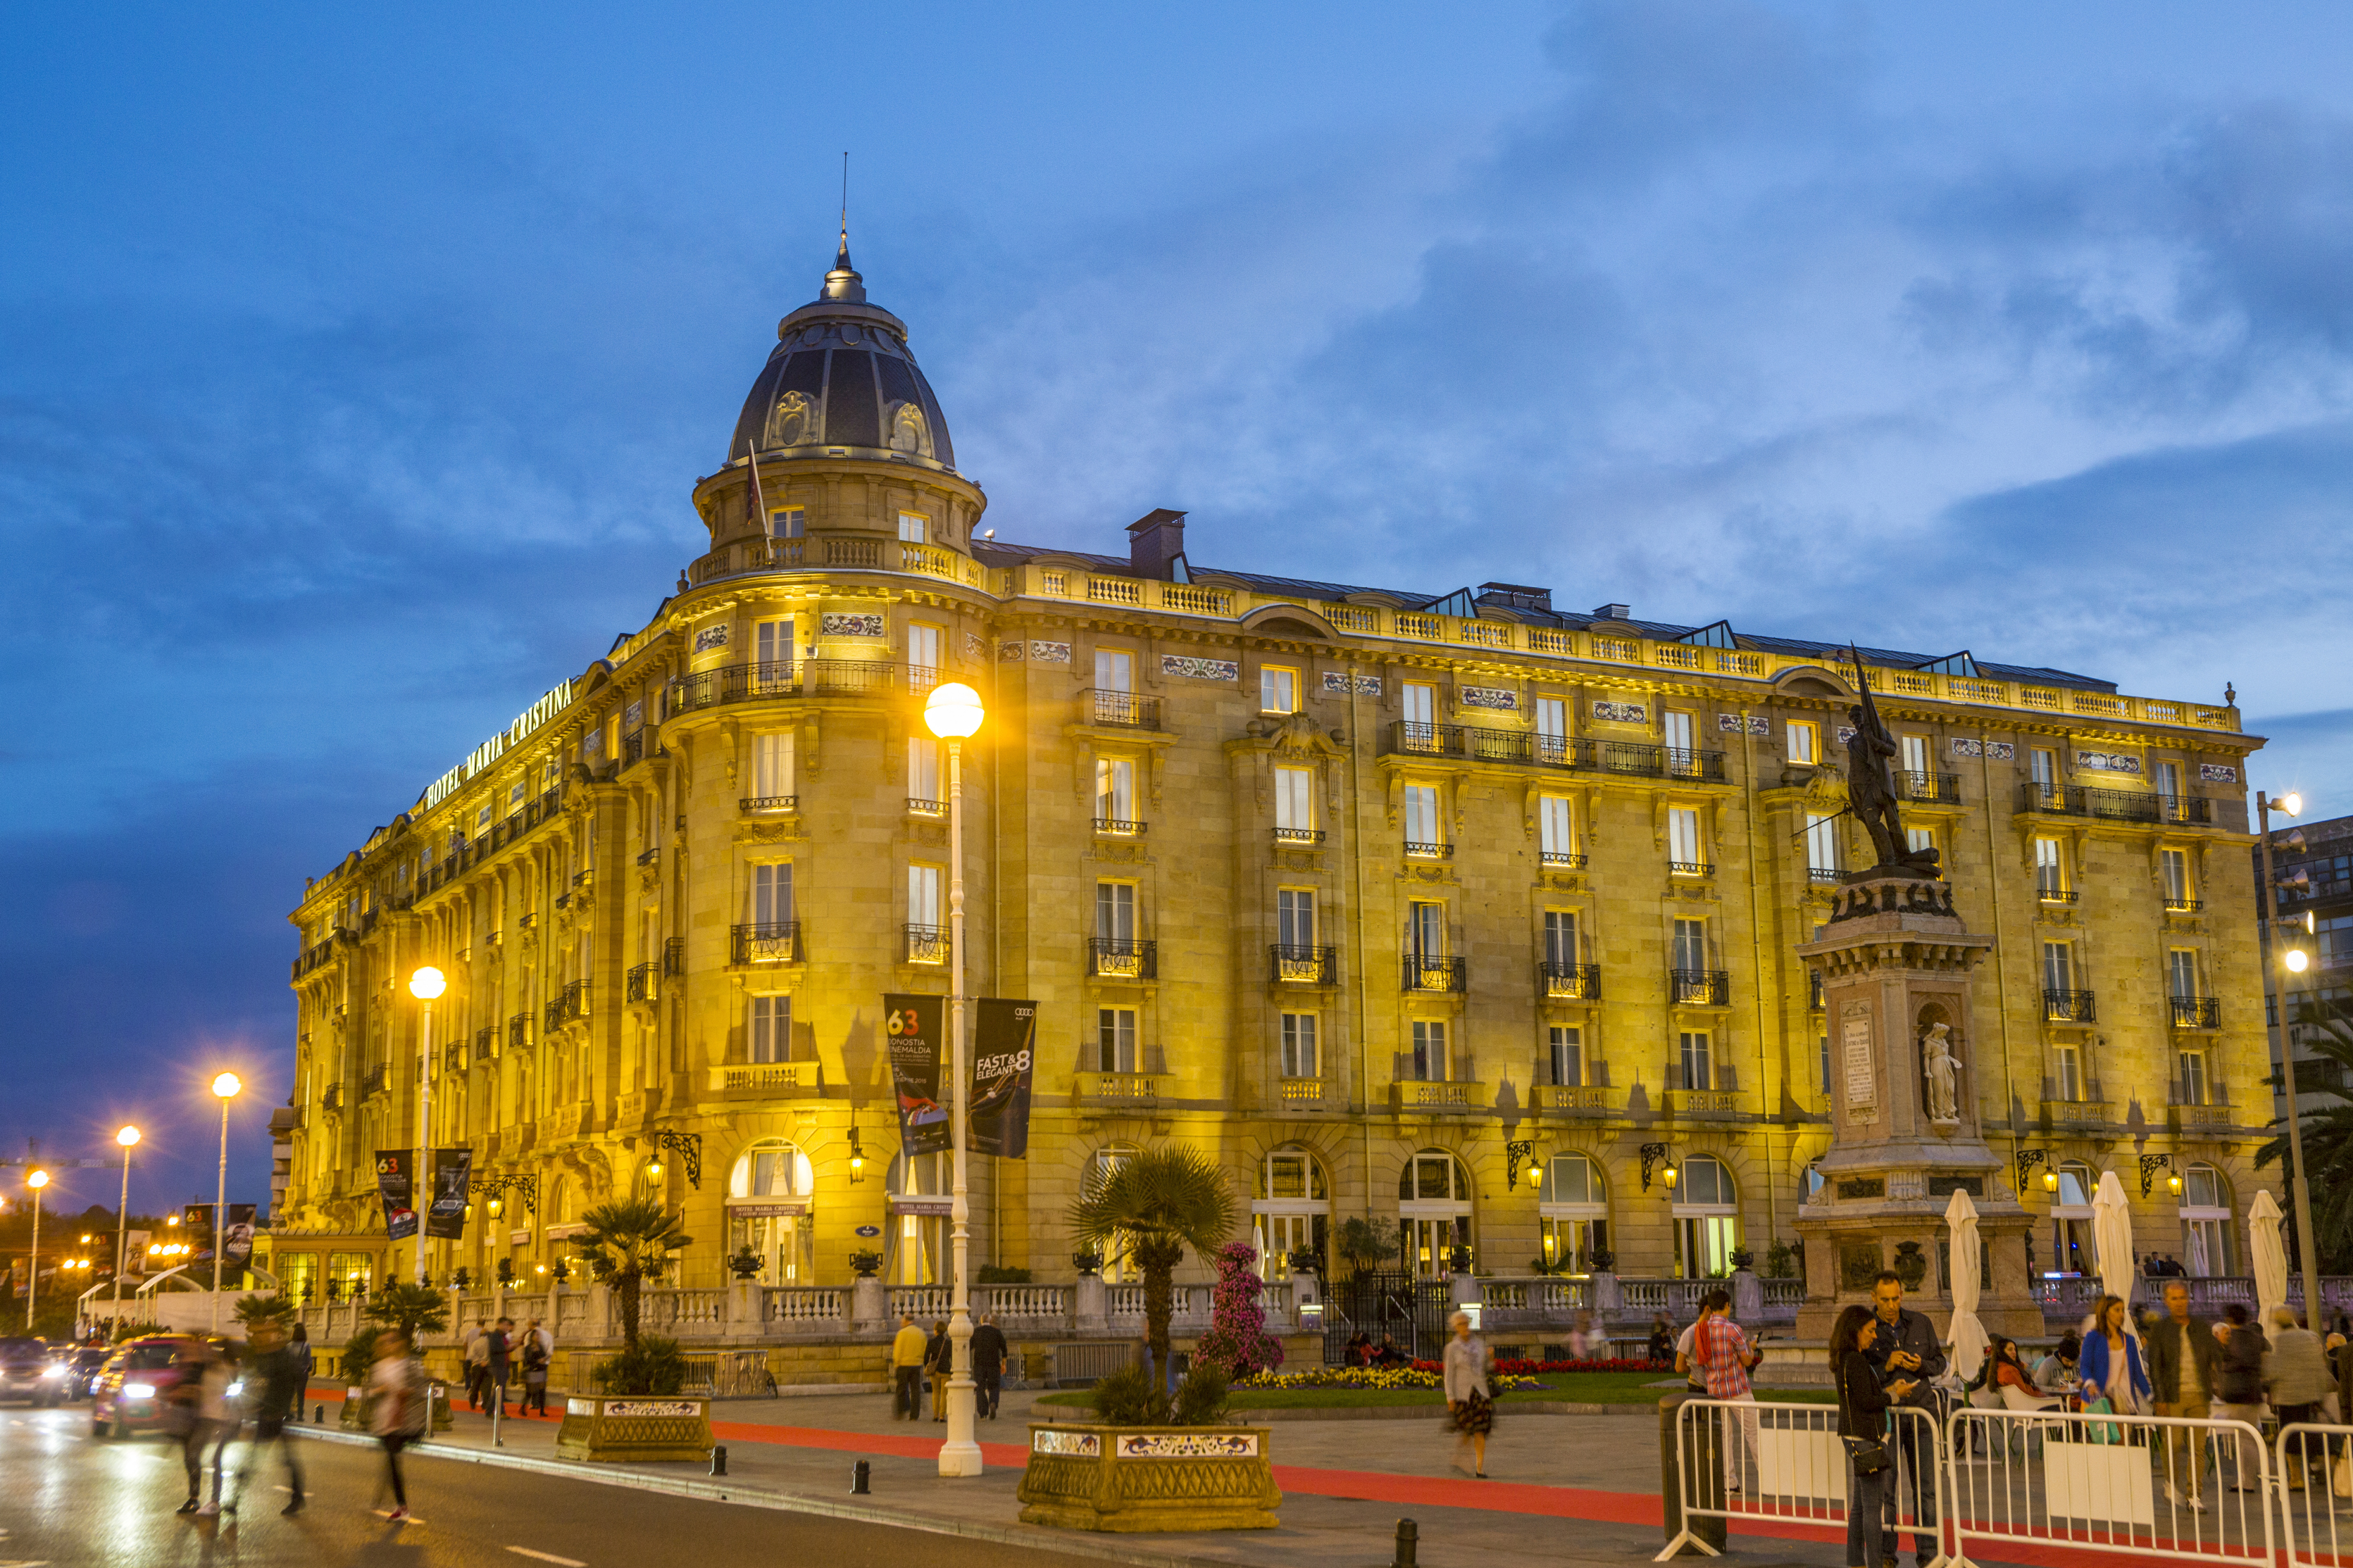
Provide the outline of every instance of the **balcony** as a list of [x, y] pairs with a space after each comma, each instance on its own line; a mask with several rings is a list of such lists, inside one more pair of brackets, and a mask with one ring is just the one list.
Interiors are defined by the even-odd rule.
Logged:
[[2202, 901], [2195, 899], [2168, 897], [2163, 900], [2163, 910], [2169, 914], [2195, 914], [2202, 910]]
[[1281, 1106], [1287, 1110], [1324, 1110], [1328, 1104], [1336, 1109], [1340, 1107], [1337, 1098], [1327, 1096], [1327, 1087], [1321, 1078], [1285, 1078], [1279, 1081], [1278, 1097]]
[[2187, 1133], [2211, 1132], [2233, 1127], [2235, 1117], [2226, 1084], [2175, 1079], [2170, 1086], [2168, 1111], [2168, 1121], [2173, 1131]]
[[559, 994], [546, 1004], [544, 1015], [544, 1030], [551, 1033], [565, 1025], [586, 1017], [589, 1010], [589, 986], [586, 981], [575, 981], [566, 984]]
[[1958, 774], [1903, 770], [1894, 773], [1895, 789], [1899, 798], [1922, 804], [1959, 805], [1960, 798]]
[[732, 665], [674, 678], [665, 691], [669, 713], [677, 714], [751, 700], [794, 698], [882, 695], [900, 689], [902, 666], [891, 661], [807, 658], [797, 660], [758, 661]]
[[1156, 942], [1148, 940], [1097, 938], [1087, 940], [1088, 973], [1094, 977], [1136, 981], [1149, 981], [1157, 979]]
[[732, 963], [736, 965], [802, 962], [801, 921], [739, 923], [732, 927]]
[[2078, 1098], [2061, 1091], [2064, 1089], [2046, 1078], [2041, 1104], [2042, 1119], [2047, 1126], [2056, 1129], [2072, 1128], [2097, 1129], [2105, 1126], [2113, 1118], [2114, 1105], [2103, 1098], [2098, 1081], [2077, 1086]]
[[367, 1068], [363, 1078], [361, 1094], [364, 1098], [386, 1091], [389, 1086], [389, 1077], [387, 1066], [380, 1063]]
[[731, 1065], [711, 1069], [711, 1088], [728, 1100], [765, 1100], [818, 1098], [823, 1093], [821, 1065], [813, 1060]]
[[1128, 728], [1155, 731], [1161, 729], [1161, 699], [1106, 689], [1090, 689], [1079, 694], [1083, 721], [1101, 727]]
[[1540, 864], [1546, 868], [1568, 870], [1584, 870], [1588, 864], [1588, 856], [1581, 852], [1544, 850], [1540, 852]]
[[2039, 883], [2037, 889], [2038, 901], [2047, 904], [2064, 905], [2076, 903], [2078, 895], [2076, 889]]
[[291, 977], [298, 980], [326, 963], [332, 957], [333, 942], [331, 939], [303, 951], [292, 965]]
[[511, 1048], [526, 1048], [531, 1042], [531, 1016], [527, 1013], [520, 1013], [512, 1016], [508, 1022], [508, 1043]]
[[1277, 943], [1270, 945], [1271, 981], [1278, 984], [1325, 986], [1336, 984], [1336, 947]]
[[473, 1054], [476, 1062], [487, 1061], [497, 1054], [497, 1029], [495, 1026], [486, 1026], [476, 1032], [473, 1042]]
[[321, 1103], [323, 1110], [329, 1111], [339, 1111], [343, 1105], [343, 1088], [341, 1084], [333, 1084], [327, 1087], [322, 1098]]
[[1452, 844], [1413, 841], [1404, 841], [1403, 851], [1408, 858], [1451, 858]]
[[1408, 953], [1402, 961], [1402, 990], [1409, 992], [1465, 993], [1467, 989], [1467, 962], [1463, 958], [1434, 956]]
[[2211, 1030], [2220, 1028], [2219, 998], [2211, 996], [2188, 996], [2177, 995], [2170, 998], [2173, 1026], [2178, 1029]]
[[2044, 989], [2043, 994], [2045, 1021], [2050, 1023], [2089, 1024], [2096, 1022], [2095, 994], [2089, 990]]
[[1712, 878], [1715, 871], [1714, 864], [1706, 862], [1672, 860], [1667, 864], [1671, 876], [1696, 878]]
[[905, 805], [908, 814], [912, 816], [933, 817], [942, 817], [947, 814], [946, 802], [910, 796], [905, 798]]
[[2108, 820], [2195, 825], [2211, 825], [2213, 805], [2210, 799], [2033, 782], [2021, 785], [2019, 810]]
[[1677, 968], [1669, 971], [1669, 1000], [1673, 1005], [1712, 1006], [1729, 1006], [1728, 972]]
[[1152, 1072], [1082, 1072], [1077, 1079], [1078, 1098], [1084, 1103], [1105, 1107], [1135, 1107], [1155, 1105], [1173, 1075]]
[[1593, 1001], [1599, 998], [1599, 965], [1546, 961], [1540, 962], [1539, 972], [1543, 995], [1549, 999]]
[[739, 811], [748, 814], [796, 812], [797, 807], [797, 794], [769, 796], [743, 797], [739, 801]]
[[1391, 726], [1391, 752], [1400, 753], [1571, 768], [1594, 766], [1594, 742], [1588, 740], [1535, 734], [1526, 731], [1397, 721]]
[[1810, 884], [1825, 884], [1835, 885], [1842, 882], [1844, 872], [1835, 867], [1808, 866], [1807, 870], [1807, 879]]
[[1326, 837], [1324, 830], [1278, 826], [1272, 829], [1272, 840], [1275, 844], [1312, 847], [1322, 847]]
[[632, 1004], [645, 1004], [657, 1000], [659, 992], [659, 965], [649, 962], [635, 965], [627, 972], [625, 982], [625, 1002]]
[[685, 942], [683, 938], [674, 937], [665, 941], [663, 952], [663, 973], [666, 978], [682, 977], [685, 973]]
[[1146, 832], [1147, 825], [1142, 821], [1101, 817], [1095, 817], [1093, 821], [1093, 832], [1099, 836], [1121, 837], [1140, 837]]
[[1530, 1090], [1531, 1108], [1539, 1112], [1568, 1117], [1595, 1117], [1611, 1114], [1623, 1110], [1623, 1095], [1602, 1083], [1584, 1085], [1537, 1085]]
[[904, 927], [905, 963], [916, 964], [944, 964], [950, 957], [950, 933], [947, 928], [910, 923]]
[[1725, 782], [1724, 754], [1720, 752], [1688, 750], [1661, 746], [1605, 741], [1597, 743], [1597, 766], [1604, 772], [1715, 783]]
[[1484, 1082], [1467, 1080], [1399, 1080], [1390, 1085], [1390, 1110], [1397, 1114], [1475, 1114], [1485, 1110], [1493, 1101], [1489, 1088]]

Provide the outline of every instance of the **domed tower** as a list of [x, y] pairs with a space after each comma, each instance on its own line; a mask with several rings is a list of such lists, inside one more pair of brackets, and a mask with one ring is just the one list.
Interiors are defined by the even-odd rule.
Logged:
[[695, 584], [752, 565], [899, 569], [925, 552], [890, 549], [901, 542], [965, 554], [986, 499], [978, 487], [956, 472], [949, 431], [935, 397], [909, 347], [905, 323], [868, 300], [861, 277], [851, 266], [845, 232], [818, 298], [781, 319], [777, 342], [751, 388], [733, 434], [724, 467], [695, 487], [694, 505], [711, 532], [712, 552], [688, 574]]

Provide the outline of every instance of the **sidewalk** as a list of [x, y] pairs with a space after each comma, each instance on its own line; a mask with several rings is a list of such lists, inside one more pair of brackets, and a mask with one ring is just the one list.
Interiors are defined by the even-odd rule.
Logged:
[[[1016, 1497], [1036, 1393], [1007, 1393], [998, 1420], [980, 1423], [986, 1473], [951, 1481], [935, 1473], [943, 1426], [890, 1422], [887, 1398], [878, 1394], [727, 1402], [713, 1407], [713, 1436], [727, 1448], [729, 1476], [713, 1479], [698, 1465], [586, 1465], [553, 1457], [557, 1420], [505, 1420], [502, 1449], [491, 1449], [488, 1418], [459, 1407], [454, 1429], [411, 1451], [427, 1457], [524, 1465], [604, 1482], [993, 1539], [1059, 1552], [1151, 1565], [1214, 1563], [1250, 1568], [1374, 1568], [1391, 1560], [1398, 1519], [1418, 1521], [1421, 1562], [1433, 1567], [1531, 1568], [1646, 1561], [1663, 1544], [1656, 1416], [1511, 1416], [1498, 1423], [1484, 1482], [1451, 1470], [1452, 1445], [1433, 1411], [1426, 1422], [1285, 1421], [1271, 1430], [1282, 1525], [1273, 1531], [1113, 1535], [1021, 1525]], [[1765, 1548], [1774, 1562], [1832, 1568], [1843, 1562], [1843, 1543], [1803, 1528], [1767, 1542], [1746, 1532], [1734, 1538], [1735, 1550]], [[871, 1496], [850, 1496], [851, 1468], [860, 1458], [870, 1463]]]

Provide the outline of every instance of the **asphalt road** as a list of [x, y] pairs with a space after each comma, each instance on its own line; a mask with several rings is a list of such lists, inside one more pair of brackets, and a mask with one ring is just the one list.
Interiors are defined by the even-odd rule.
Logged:
[[[161, 1437], [98, 1442], [90, 1438], [86, 1405], [46, 1412], [0, 1406], [0, 1568], [195, 1565], [373, 1563], [411, 1568], [652, 1567], [776, 1562], [786, 1554], [837, 1568], [902, 1568], [912, 1560], [937, 1568], [1080, 1568], [1088, 1560], [929, 1532], [691, 1499], [422, 1456], [404, 1458], [412, 1521], [390, 1523], [378, 1451], [344, 1443], [297, 1440], [309, 1498], [303, 1512], [284, 1518], [286, 1476], [275, 1452], [256, 1463], [237, 1515], [208, 1519], [174, 1514], [186, 1491], [179, 1448]], [[243, 1444], [232, 1450], [232, 1467], [245, 1462]]]

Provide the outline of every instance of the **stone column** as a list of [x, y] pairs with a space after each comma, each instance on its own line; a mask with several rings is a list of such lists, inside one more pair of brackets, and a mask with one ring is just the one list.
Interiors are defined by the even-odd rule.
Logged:
[[853, 1332], [879, 1331], [894, 1327], [887, 1321], [888, 1297], [884, 1284], [878, 1276], [861, 1276], [855, 1279], [850, 1294], [850, 1328]]
[[1110, 1331], [1106, 1287], [1099, 1275], [1086, 1274], [1077, 1280], [1073, 1293], [1075, 1331], [1080, 1335], [1107, 1335]]

